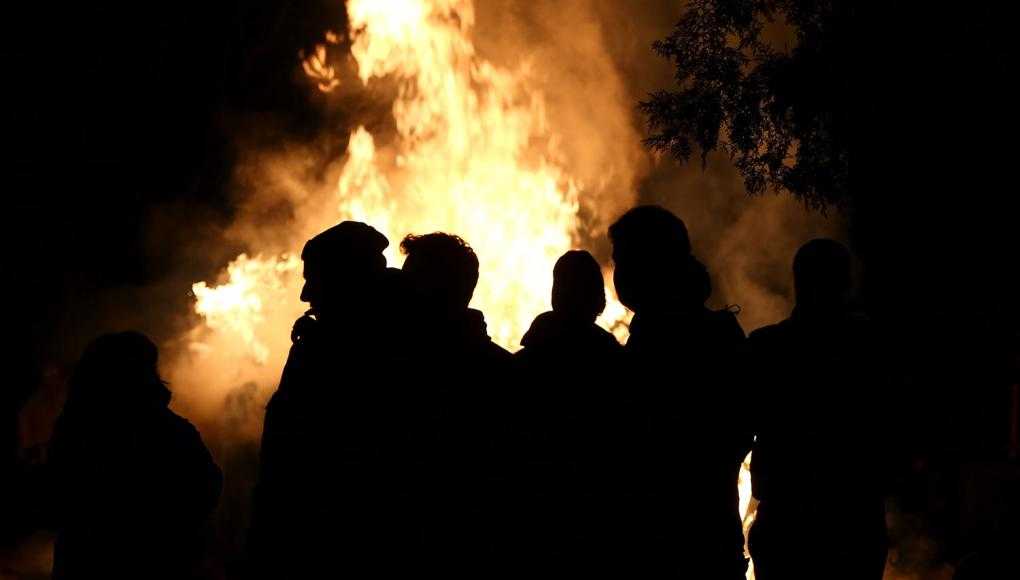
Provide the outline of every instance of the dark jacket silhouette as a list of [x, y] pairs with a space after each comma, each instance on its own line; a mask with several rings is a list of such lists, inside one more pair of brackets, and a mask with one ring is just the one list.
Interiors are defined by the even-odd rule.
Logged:
[[740, 363], [744, 346], [744, 334], [732, 313], [710, 311], [704, 305], [712, 290], [707, 270], [690, 254], [690, 243], [684, 223], [663, 208], [645, 206], [632, 209], [610, 228], [615, 266], [614, 280], [620, 300], [635, 312], [626, 346], [627, 362], [618, 408], [620, 446], [613, 451], [619, 499], [613, 504], [611, 520], [618, 529], [612, 539], [624, 561], [612, 563], [632, 577], [688, 576], [699, 578], [739, 580], [746, 571], [736, 483], [740, 464], [750, 445], [750, 431], [740, 413]]
[[590, 321], [570, 317], [554, 310], [538, 315], [521, 340], [522, 350], [515, 355], [518, 365], [523, 369], [534, 372], [567, 373], [572, 369], [579, 375], [591, 374], [599, 365], [607, 369], [619, 363], [623, 350], [618, 340], [609, 332]]
[[388, 240], [368, 225], [346, 221], [309, 240], [303, 251], [305, 283], [301, 298], [310, 304], [310, 312], [296, 322], [292, 336], [294, 342], [278, 387], [267, 407], [260, 457], [260, 469], [248, 546], [249, 576], [261, 578], [380, 577], [392, 575], [403, 559], [395, 557], [406, 529], [397, 521], [401, 481], [391, 466], [395, 428], [402, 398], [390, 390], [396, 366], [390, 357], [394, 315], [386, 303], [394, 299], [399, 271], [387, 270], [382, 252]]
[[413, 452], [416, 469], [412, 503], [422, 540], [415, 574], [462, 578], [488, 578], [503, 575], [509, 563], [499, 554], [506, 542], [503, 529], [506, 488], [502, 483], [506, 465], [502, 448], [505, 419], [505, 387], [512, 361], [511, 355], [488, 338], [483, 313], [468, 308], [478, 277], [478, 258], [464, 240], [446, 233], [406, 237], [400, 246], [407, 256], [402, 269], [410, 295], [409, 327], [403, 338], [402, 348], [412, 357], [407, 374], [416, 391], [418, 406], [409, 422], [414, 432], [407, 437], [416, 442]]
[[127, 332], [102, 336], [88, 346], [73, 376], [69, 396], [56, 427], [51, 446], [49, 468], [52, 480], [57, 531], [53, 575], [54, 579], [131, 578], [177, 579], [198, 577], [206, 520], [216, 505], [222, 484], [221, 474], [192, 424], [167, 409], [171, 394], [157, 376], [157, 347], [141, 333]]
[[753, 492], [760, 502], [749, 542], [759, 580], [792, 580], [823, 577], [862, 580], [881, 580], [885, 562], [885, 526], [881, 476], [888, 463], [883, 449], [888, 443], [883, 412], [886, 383], [878, 372], [879, 338], [866, 318], [850, 311], [844, 299], [850, 288], [850, 254], [842, 245], [830, 240], [814, 240], [798, 251], [794, 266], [797, 305], [787, 321], [755, 331], [750, 338], [757, 438], [752, 463]]
[[571, 250], [558, 259], [553, 271], [552, 310], [538, 316], [520, 342], [523, 348], [514, 355], [518, 370], [513, 430], [515, 510], [509, 523], [519, 544], [514, 548], [524, 575], [554, 577], [584, 576], [599, 572], [588, 563], [599, 562], [598, 551], [604, 535], [598, 532], [603, 516], [606, 448], [613, 443], [606, 437], [615, 402], [613, 395], [623, 349], [614, 336], [594, 323], [605, 306], [605, 284], [599, 265], [588, 252]]

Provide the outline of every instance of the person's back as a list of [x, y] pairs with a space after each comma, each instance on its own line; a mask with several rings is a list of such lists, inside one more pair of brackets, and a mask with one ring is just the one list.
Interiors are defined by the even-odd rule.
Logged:
[[611, 441], [606, 435], [615, 400], [616, 375], [624, 350], [614, 336], [594, 323], [605, 307], [605, 284], [599, 265], [588, 252], [571, 250], [558, 259], [553, 271], [552, 310], [538, 316], [520, 342], [523, 348], [514, 355], [518, 369], [511, 447], [515, 461], [513, 482], [517, 493], [513, 535], [518, 544], [517, 550], [534, 575], [536, 569], [543, 570], [550, 576], [588, 575], [585, 563], [598, 561], [599, 523], [602, 519], [605, 452]]
[[596, 325], [595, 321], [606, 306], [604, 281], [597, 261], [586, 251], [570, 251], [563, 255], [555, 264], [552, 294], [552, 310], [539, 315], [521, 340], [522, 349], [515, 354], [518, 365], [530, 372], [576, 373], [579, 377], [596, 368], [596, 363], [610, 366], [623, 350], [613, 335]]
[[[648, 523], [658, 557], [678, 554], [676, 570], [683, 569], [679, 562], [694, 560], [690, 568], [717, 578], [738, 578], [745, 567], [736, 482], [741, 462], [751, 445], [750, 428], [742, 414], [743, 397], [739, 369], [744, 350], [744, 334], [732, 313], [701, 308], [683, 312], [659, 313], [653, 317], [634, 316], [627, 348], [627, 381], [636, 386], [630, 398], [638, 424], [635, 429], [641, 449], [634, 457], [635, 483], [652, 503], [641, 507], [648, 513], [658, 510], [660, 515]], [[657, 570], [664, 570], [670, 561], [659, 561]], [[670, 549], [674, 541], [683, 548]]]
[[411, 358], [409, 373], [419, 391], [415, 440], [419, 441], [416, 504], [423, 527], [420, 572], [451, 577], [493, 577], [505, 563], [497, 561], [498, 540], [502, 490], [498, 482], [503, 465], [500, 449], [507, 375], [511, 370], [512, 356], [489, 339], [483, 314], [468, 307], [478, 278], [478, 258], [464, 240], [448, 234], [438, 233], [406, 237], [400, 246], [407, 256], [402, 269], [411, 295], [411, 325], [400, 346]]
[[[880, 477], [885, 464], [881, 450], [884, 437], [881, 392], [886, 385], [878, 372], [878, 340], [867, 319], [848, 310], [844, 298], [850, 287], [850, 255], [843, 246], [829, 240], [816, 240], [802, 247], [794, 263], [798, 305], [789, 319], [751, 334], [751, 378], [754, 386], [756, 443], [752, 463], [753, 492], [760, 503], [751, 536], [751, 548], [760, 580], [813, 578], [824, 575], [850, 579], [881, 579], [885, 560], [884, 510]], [[841, 562], [834, 572], [833, 561]]]
[[479, 261], [471, 247], [459, 237], [442, 232], [418, 236], [409, 235], [402, 241], [401, 248], [407, 257], [402, 268], [411, 297], [410, 315], [414, 329], [411, 336], [417, 341], [406, 347], [417, 360], [431, 362], [456, 362], [448, 371], [454, 373], [471, 372], [489, 367], [497, 369], [509, 365], [510, 354], [489, 339], [483, 313], [468, 307], [479, 277]]
[[55, 498], [55, 521], [58, 529], [53, 572], [54, 579], [97, 578], [157, 578], [176, 579], [196, 577], [202, 555], [205, 522], [216, 505], [223, 479], [195, 428], [167, 408], [170, 395], [156, 373], [156, 346], [138, 333], [119, 333], [98, 338], [86, 351], [72, 381], [68, 401], [59, 420], [51, 446], [49, 467]]
[[642, 575], [654, 576], [688, 574], [701, 578], [742, 579], [746, 567], [736, 485], [740, 463], [750, 444], [750, 434], [740, 415], [739, 367], [745, 337], [734, 316], [727, 311], [713, 312], [703, 306], [712, 291], [707, 271], [691, 254], [686, 229], [680, 220], [663, 209], [645, 206], [629, 211], [610, 229], [616, 267], [614, 279], [620, 300], [635, 312], [626, 349], [625, 387], [619, 411], [628, 437], [621, 453], [619, 486], [625, 495], [615, 514], [631, 533], [618, 538]]

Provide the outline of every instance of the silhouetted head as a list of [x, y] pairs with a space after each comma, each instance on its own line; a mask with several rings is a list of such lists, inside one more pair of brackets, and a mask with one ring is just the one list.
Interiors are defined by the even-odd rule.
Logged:
[[710, 274], [704, 264], [693, 256], [688, 256], [688, 259], [684, 261], [681, 274], [681, 292], [680, 297], [683, 304], [692, 307], [702, 307], [711, 295], [712, 289]]
[[831, 239], [815, 239], [802, 246], [796, 254], [793, 265], [797, 307], [804, 309], [836, 309], [844, 306], [852, 284], [852, 259], [849, 250], [843, 245]]
[[592, 323], [606, 306], [604, 281], [599, 264], [589, 252], [575, 250], [566, 253], [558, 259], [553, 270], [552, 306], [554, 311], [570, 319]]
[[317, 235], [306, 243], [302, 252], [305, 282], [300, 299], [309, 304], [313, 312], [320, 314], [345, 308], [356, 310], [375, 295], [375, 288], [386, 271], [386, 260], [382, 253], [389, 243], [385, 237], [372, 227], [360, 222], [346, 221]]
[[457, 236], [444, 233], [433, 233], [419, 236], [409, 235], [401, 242], [401, 250], [407, 257], [402, 268], [411, 291], [428, 307], [449, 312], [465, 310], [470, 302], [479, 277], [479, 261], [471, 247], [463, 240]]
[[158, 349], [150, 339], [141, 333], [131, 331], [102, 335], [87, 346], [72, 376], [66, 409], [89, 409], [94, 411], [109, 412], [123, 408], [139, 408], [168, 405], [171, 394], [161, 379], [158, 370]]
[[691, 245], [687, 229], [682, 220], [667, 210], [657, 206], [639, 206], [628, 211], [609, 228], [609, 237], [613, 244], [614, 282], [617, 293], [622, 303], [635, 312], [663, 307], [674, 304], [684, 293], [683, 288], [688, 273]]

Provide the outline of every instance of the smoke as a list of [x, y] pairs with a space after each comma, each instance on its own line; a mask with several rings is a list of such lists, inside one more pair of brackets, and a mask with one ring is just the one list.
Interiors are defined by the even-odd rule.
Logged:
[[479, 19], [476, 46], [481, 54], [508, 67], [523, 59], [532, 70], [532, 77], [544, 94], [552, 133], [558, 136], [564, 162], [584, 190], [581, 203], [584, 243], [590, 244], [602, 237], [609, 224], [635, 202], [638, 181], [648, 173], [649, 158], [641, 145], [641, 130], [634, 113], [635, 99], [625, 70], [614, 58], [611, 39], [615, 25], [599, 9], [599, 3], [592, 0], [517, 2], [510, 0], [484, 0], [478, 3]]
[[[561, 136], [571, 171], [590, 187], [581, 203], [590, 215], [585, 243], [603, 260], [609, 260], [605, 230], [612, 221], [635, 202], [664, 205], [685, 220], [691, 232], [695, 252], [711, 270], [714, 288], [713, 305], [718, 308], [738, 304], [741, 308], [740, 321], [747, 332], [782, 319], [792, 309], [792, 259], [799, 246], [815, 237], [845, 238], [845, 225], [840, 215], [821, 215], [785, 195], [746, 196], [741, 177], [724, 155], [710, 155], [704, 168], [699, 164], [680, 166], [673, 160], [652, 155], [641, 144], [645, 127], [635, 105], [650, 92], [671, 85], [674, 65], [656, 56], [650, 48], [653, 41], [666, 36], [680, 15], [683, 6], [674, 2], [649, 0], [621, 3], [608, 0], [552, 0], [522, 3], [511, 0], [480, 1], [478, 49], [502, 63], [527, 58], [544, 87], [555, 132]], [[775, 36], [789, 36], [789, 31], [776, 24]]]
[[741, 176], [724, 160], [712, 155], [708, 167], [659, 168], [644, 192], [644, 199], [661, 204], [684, 218], [691, 232], [693, 250], [708, 266], [713, 282], [712, 305], [717, 308], [735, 305], [740, 307], [739, 320], [747, 333], [787, 317], [793, 307], [792, 261], [797, 250], [803, 243], [818, 237], [844, 238], [843, 222], [838, 216], [821, 214], [809, 210], [789, 197], [771, 194], [750, 198], [743, 194]]

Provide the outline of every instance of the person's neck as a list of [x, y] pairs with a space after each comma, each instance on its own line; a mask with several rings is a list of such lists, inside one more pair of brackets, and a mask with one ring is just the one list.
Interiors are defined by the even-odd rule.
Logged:
[[836, 318], [844, 315], [847, 311], [846, 305], [838, 301], [801, 301], [796, 304], [792, 313], [792, 317], [796, 319], [807, 319], [811, 320]]
[[700, 312], [705, 308], [703, 304], [691, 303], [686, 303], [683, 301], [678, 300], [673, 302], [651, 305], [635, 313], [636, 316], [649, 319], [656, 318], [680, 316], [694, 314]]
[[359, 308], [353, 308], [341, 314], [332, 310], [322, 311], [316, 311], [308, 313], [324, 328], [333, 328], [342, 325], [346, 327], [358, 328], [371, 322], [370, 310]]

